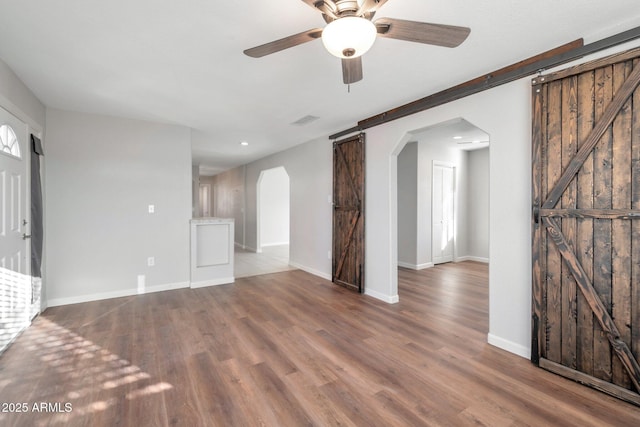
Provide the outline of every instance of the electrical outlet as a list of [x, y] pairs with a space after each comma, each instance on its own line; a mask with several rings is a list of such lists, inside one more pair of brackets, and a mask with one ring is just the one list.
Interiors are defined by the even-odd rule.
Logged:
[[153, 257], [148, 257], [147, 261], [147, 265], [150, 267], [155, 266], [155, 258]]
[[155, 213], [155, 205], [151, 204], [149, 205], [148, 206], [148, 212], [151, 214]]

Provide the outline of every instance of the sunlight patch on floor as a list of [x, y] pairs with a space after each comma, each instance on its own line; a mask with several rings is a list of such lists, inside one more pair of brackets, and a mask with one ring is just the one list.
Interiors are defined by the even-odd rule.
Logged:
[[[77, 418], [105, 411], [117, 403], [123, 396], [129, 400], [144, 398], [173, 389], [172, 385], [162, 381], [154, 383], [151, 375], [128, 361], [73, 332], [41, 316], [24, 334], [21, 338], [27, 341], [24, 348], [37, 364], [29, 374], [54, 376], [61, 386], [46, 390], [35, 389], [33, 395], [34, 402], [28, 402], [29, 410], [22, 414], [0, 414], [0, 424], [10, 423], [20, 417], [29, 416], [33, 424], [38, 426], [53, 425], [64, 425]], [[10, 377], [0, 380], [1, 389], [8, 390], [19, 385], [26, 378], [23, 372], [12, 372], [9, 366], [5, 374]], [[37, 409], [41, 404], [54, 409], [40, 413]]]

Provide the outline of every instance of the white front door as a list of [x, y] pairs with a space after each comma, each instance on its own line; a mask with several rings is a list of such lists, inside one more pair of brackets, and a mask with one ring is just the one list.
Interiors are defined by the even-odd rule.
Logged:
[[0, 107], [0, 329], [0, 351], [4, 348], [20, 331], [29, 324], [31, 298], [30, 259], [30, 248], [27, 236], [30, 215], [27, 209], [29, 196], [27, 192], [28, 186], [28, 170], [29, 156], [27, 140], [27, 125]]
[[455, 193], [454, 180], [454, 167], [433, 163], [432, 200], [432, 253], [433, 263], [436, 264], [453, 261], [454, 255], [454, 197]]

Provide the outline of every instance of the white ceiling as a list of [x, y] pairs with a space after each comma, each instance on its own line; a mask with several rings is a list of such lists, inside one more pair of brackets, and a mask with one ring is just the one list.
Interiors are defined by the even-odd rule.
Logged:
[[412, 136], [416, 141], [429, 143], [444, 144], [451, 148], [468, 151], [489, 147], [490, 143], [490, 138], [489, 134], [462, 118], [456, 118], [420, 130], [412, 133]]
[[[47, 107], [178, 124], [192, 128], [194, 163], [208, 166], [210, 172], [220, 171], [355, 125], [358, 121], [584, 36], [586, 43], [640, 25], [638, 0], [521, 0], [388, 0], [376, 17], [388, 17], [471, 27], [471, 35], [459, 48], [451, 49], [380, 38], [363, 58], [364, 80], [351, 86], [350, 94], [342, 83], [340, 61], [326, 52], [318, 40], [259, 59], [245, 57], [242, 50], [325, 24], [320, 15], [301, 0], [246, 0], [242, 1], [198, 0], [56, 0], [28, 1], [0, 0], [0, 59], [4, 60]], [[304, 126], [292, 126], [293, 122], [309, 114], [320, 118]], [[249, 147], [239, 146], [241, 141], [249, 141]]]

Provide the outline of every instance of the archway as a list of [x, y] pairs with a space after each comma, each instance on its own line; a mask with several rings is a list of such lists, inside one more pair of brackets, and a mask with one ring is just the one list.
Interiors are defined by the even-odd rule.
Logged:
[[[397, 159], [398, 265], [410, 269], [419, 270], [431, 267], [438, 263], [470, 260], [489, 263], [489, 134], [462, 118], [458, 118], [410, 132], [409, 142], [403, 143], [394, 152]], [[444, 170], [453, 172], [445, 195], [441, 190], [443, 182], [437, 175]], [[442, 204], [443, 195], [448, 203]]]
[[290, 216], [290, 178], [284, 166], [261, 171], [256, 184], [256, 232], [255, 251], [236, 248], [234, 269], [236, 278], [279, 272], [294, 269], [289, 264]]
[[265, 170], [260, 173], [257, 184], [257, 252], [262, 252], [264, 248], [278, 246], [288, 246], [289, 242], [290, 202], [290, 189], [289, 176], [283, 166], [271, 169]]

